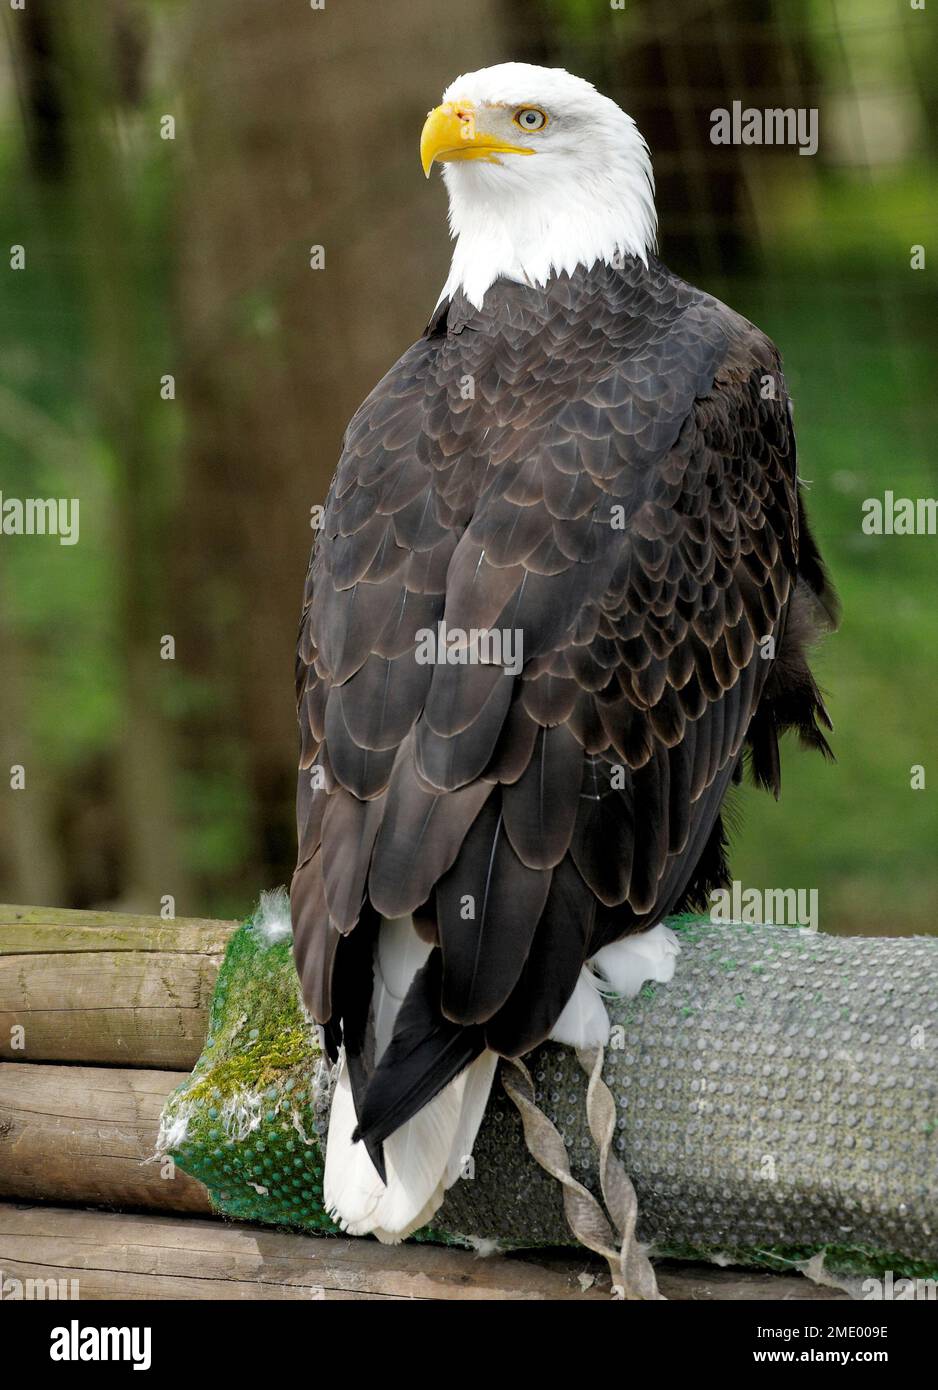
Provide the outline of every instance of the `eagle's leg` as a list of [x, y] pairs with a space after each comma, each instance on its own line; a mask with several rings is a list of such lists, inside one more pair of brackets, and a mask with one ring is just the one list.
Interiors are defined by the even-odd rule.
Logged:
[[673, 976], [677, 956], [680, 949], [675, 933], [661, 922], [649, 931], [626, 937], [601, 949], [583, 967], [574, 990], [550, 1034], [551, 1040], [579, 1048], [593, 1048], [607, 1045], [609, 1038], [610, 1022], [602, 996], [635, 997], [646, 981], [668, 982]]

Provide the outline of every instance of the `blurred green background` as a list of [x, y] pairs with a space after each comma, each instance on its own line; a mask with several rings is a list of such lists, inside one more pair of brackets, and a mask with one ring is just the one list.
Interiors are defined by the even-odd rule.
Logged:
[[[416, 153], [423, 116], [455, 74], [511, 58], [564, 66], [593, 80], [635, 116], [651, 144], [657, 176], [661, 255], [675, 269], [751, 317], [780, 344], [795, 403], [799, 453], [815, 528], [844, 600], [844, 625], [816, 659], [836, 727], [836, 767], [787, 747], [782, 801], [743, 792], [733, 868], [746, 887], [817, 887], [823, 930], [934, 931], [937, 900], [938, 537], [867, 536], [860, 530], [864, 497], [936, 495], [938, 328], [935, 315], [938, 8], [896, 0], [580, 0], [475, 0], [468, 6], [429, 0], [328, 0], [320, 10], [298, 0], [31, 0], [22, 11], [2, 6], [7, 45], [0, 69], [0, 491], [9, 496], [80, 498], [81, 543], [65, 548], [49, 537], [0, 537], [0, 900], [155, 911], [169, 894], [179, 914], [242, 914], [262, 887], [289, 880], [294, 854], [293, 649], [314, 504], [323, 499], [350, 413], [427, 321], [449, 264], [444, 192], [438, 178], [425, 185]], [[711, 146], [710, 111], [733, 104], [817, 107], [821, 145], [812, 159], [787, 148]], [[26, 269], [7, 269], [7, 246], [25, 247]], [[6, 767], [25, 766], [26, 789], [9, 789]], [[325, 269], [310, 269], [312, 245], [325, 247]], [[912, 246], [926, 246], [926, 268], [912, 269]], [[912, 766], [925, 766], [926, 788], [912, 790]], [[161, 658], [163, 637], [175, 639], [175, 660]]]

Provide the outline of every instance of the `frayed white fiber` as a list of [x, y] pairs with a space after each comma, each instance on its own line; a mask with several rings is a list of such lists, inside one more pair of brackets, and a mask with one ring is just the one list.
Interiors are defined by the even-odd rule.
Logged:
[[477, 1256], [481, 1258], [489, 1258], [500, 1253], [501, 1249], [501, 1244], [497, 1238], [469, 1236], [466, 1238]]
[[291, 911], [288, 895], [284, 886], [261, 892], [258, 906], [253, 917], [253, 929], [268, 946], [292, 937]]
[[180, 1148], [187, 1138], [190, 1121], [195, 1107], [189, 1103], [181, 1103], [171, 1114], [166, 1107], [161, 1115], [154, 1153], [148, 1161], [153, 1161]]
[[219, 1122], [227, 1138], [234, 1141], [241, 1141], [260, 1126], [265, 1102], [259, 1093], [242, 1088], [223, 1101], [219, 1115]]

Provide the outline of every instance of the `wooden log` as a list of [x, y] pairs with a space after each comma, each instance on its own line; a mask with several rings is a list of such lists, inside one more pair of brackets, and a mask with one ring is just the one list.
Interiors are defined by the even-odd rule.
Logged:
[[196, 919], [165, 920], [159, 917], [5, 906], [0, 908], [0, 1058], [6, 1061], [92, 1063], [190, 1070], [200, 1053], [207, 1029], [208, 1009], [225, 948], [237, 924]]
[[209, 1213], [210, 1205], [205, 1187], [174, 1166], [152, 1161], [160, 1112], [168, 1093], [186, 1077], [179, 1072], [0, 1063], [0, 1197], [55, 1202], [91, 1203], [122, 1207]]
[[[187, 1218], [74, 1211], [45, 1206], [25, 1209], [0, 1204], [0, 1298], [11, 1299], [28, 1280], [43, 1281], [46, 1298], [53, 1289], [80, 1299], [315, 1300], [610, 1300], [609, 1276], [603, 1264], [587, 1252], [539, 1252], [481, 1258], [469, 1251], [423, 1245], [387, 1247], [373, 1241], [309, 1236]], [[826, 1300], [847, 1297], [838, 1290], [820, 1288], [800, 1277], [667, 1263], [657, 1267], [660, 1288], [671, 1300]]]

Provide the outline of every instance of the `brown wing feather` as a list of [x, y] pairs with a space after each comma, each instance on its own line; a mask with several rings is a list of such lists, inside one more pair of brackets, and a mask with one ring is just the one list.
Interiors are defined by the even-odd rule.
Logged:
[[[489, 1045], [513, 1053], [543, 1039], [568, 997], [584, 960], [601, 945], [652, 925], [724, 873], [721, 805], [749, 738], [756, 778], [778, 788], [777, 735], [788, 726], [819, 748], [826, 716], [805, 660], [808, 591], [829, 612], [834, 602], [798, 498], [793, 433], [777, 353], [758, 330], [654, 263], [560, 277], [543, 291], [499, 282], [478, 312], [458, 297], [378, 386], [351, 423], [309, 575], [297, 658], [302, 780], [298, 794], [299, 864], [293, 890], [296, 951], [306, 1000], [318, 1019], [330, 1018], [329, 981], [340, 931], [351, 931], [364, 905], [388, 916], [420, 910], [435, 916], [442, 949], [441, 997], [450, 1018], [484, 1024]], [[523, 671], [512, 678], [498, 665], [418, 664], [419, 636], [442, 620], [449, 629], [507, 630], [523, 641]], [[466, 898], [485, 904], [481, 919], [459, 915]], [[325, 786], [301, 785], [320, 766]]]

